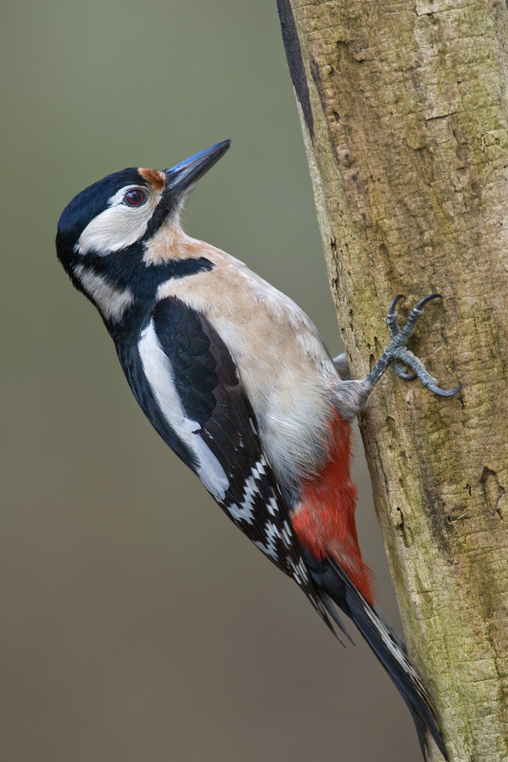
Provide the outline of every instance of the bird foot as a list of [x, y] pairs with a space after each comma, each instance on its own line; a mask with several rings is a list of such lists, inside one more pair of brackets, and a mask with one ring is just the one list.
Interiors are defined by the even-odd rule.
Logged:
[[[396, 305], [405, 296], [397, 295], [391, 302], [387, 316], [387, 322], [392, 340], [380, 359], [366, 379], [373, 386], [383, 374], [388, 366], [392, 365], [397, 375], [408, 381], [413, 380], [418, 377], [424, 386], [437, 395], [448, 397], [455, 395], [461, 388], [460, 384], [452, 390], [447, 390], [440, 388], [436, 379], [429, 374], [424, 365], [406, 346], [408, 341], [413, 334], [417, 323], [423, 314], [425, 306], [432, 300], [442, 297], [438, 294], [430, 294], [419, 301], [411, 311], [405, 324], [402, 328], [398, 325]], [[410, 368], [414, 372], [410, 374], [406, 372], [406, 368]]]

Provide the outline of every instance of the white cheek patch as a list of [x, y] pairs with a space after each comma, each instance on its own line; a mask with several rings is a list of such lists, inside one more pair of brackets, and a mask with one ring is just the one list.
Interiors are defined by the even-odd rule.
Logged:
[[146, 202], [141, 207], [131, 207], [122, 203], [124, 196], [131, 189], [139, 186], [131, 186], [120, 189], [109, 201], [109, 206], [89, 223], [80, 236], [75, 247], [77, 253], [83, 255], [93, 252], [101, 256], [105, 256], [123, 249], [133, 244], [143, 236], [146, 232], [148, 224], [160, 199], [160, 194], [150, 193]]
[[177, 391], [170, 362], [163, 350], [151, 321], [147, 329], [143, 332], [138, 345], [138, 349], [146, 377], [154, 394], [161, 411], [169, 424], [174, 430], [178, 436], [196, 457], [198, 464], [197, 473], [206, 489], [219, 501], [223, 500], [229, 485], [229, 481], [220, 463], [198, 433], [201, 424], [187, 417]]
[[122, 291], [109, 284], [102, 276], [98, 275], [87, 269], [82, 265], [77, 265], [74, 269], [74, 273], [81, 283], [84, 289], [89, 295], [97, 306], [105, 318], [117, 322], [121, 319], [125, 311], [134, 301], [134, 294], [128, 289]]

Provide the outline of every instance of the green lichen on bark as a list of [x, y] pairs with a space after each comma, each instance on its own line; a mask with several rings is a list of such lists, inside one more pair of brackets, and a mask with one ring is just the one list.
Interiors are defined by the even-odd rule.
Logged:
[[[505, 2], [441, 0], [384, 1], [348, 0], [279, 0], [291, 69], [300, 54], [308, 85], [307, 105], [296, 88], [321, 231], [338, 318], [355, 377], [364, 377], [389, 340], [384, 317], [389, 300], [397, 293], [406, 293], [408, 306], [429, 292], [442, 293], [444, 302], [429, 305], [412, 346], [443, 386], [462, 381], [462, 393], [450, 400], [437, 399], [417, 384], [406, 384], [389, 372], [374, 394], [360, 423], [376, 502], [411, 654], [438, 708], [451, 760], [488, 762], [508, 759], [508, 412], [507, 402], [508, 286], [508, 12]], [[292, 16], [300, 51], [286, 34]]]

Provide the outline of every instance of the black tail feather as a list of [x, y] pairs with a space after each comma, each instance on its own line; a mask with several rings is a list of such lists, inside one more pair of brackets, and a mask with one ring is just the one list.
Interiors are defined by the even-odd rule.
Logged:
[[[448, 762], [448, 757], [431, 702], [419, 677], [407, 658], [405, 646], [380, 613], [370, 605], [338, 564], [331, 560], [318, 562], [308, 557], [307, 562], [313, 578], [320, 590], [347, 615], [351, 618], [378, 658], [394, 682], [405, 701], [413, 718], [422, 752], [425, 758], [426, 742], [425, 734], [428, 729], [444, 758]], [[329, 605], [323, 601], [329, 611]]]
[[[324, 596], [322, 602], [333, 621], [341, 631], [353, 645], [356, 645], [349, 633], [338, 613], [332, 601], [328, 596]], [[334, 629], [334, 633], [341, 644], [345, 647], [346, 644], [343, 642], [338, 633]]]

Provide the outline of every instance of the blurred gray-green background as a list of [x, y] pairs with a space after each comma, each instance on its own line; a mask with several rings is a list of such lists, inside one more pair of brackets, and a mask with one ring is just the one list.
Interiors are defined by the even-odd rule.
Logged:
[[[22, 0], [4, 5], [0, 29], [2, 150], [2, 297], [2, 451], [0, 553], [0, 762], [349, 762], [418, 761], [419, 753], [410, 716], [388, 678], [363, 643], [343, 649], [332, 637], [295, 585], [281, 574], [233, 527], [194, 477], [163, 444], [134, 403], [98, 314], [71, 286], [55, 257], [53, 240], [58, 216], [71, 197], [91, 182], [128, 165], [165, 168], [222, 139], [231, 138], [235, 146], [205, 179], [188, 203], [183, 220], [188, 233], [229, 251], [297, 301], [314, 319], [333, 353], [340, 350], [292, 87], [283, 54], [275, 0], [88, 0]], [[378, 578], [379, 602], [391, 620], [398, 621], [365, 467], [359, 454], [354, 470], [361, 494], [358, 518], [362, 547]]]

